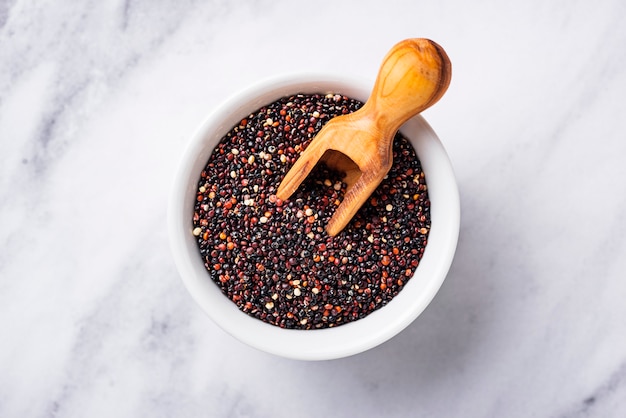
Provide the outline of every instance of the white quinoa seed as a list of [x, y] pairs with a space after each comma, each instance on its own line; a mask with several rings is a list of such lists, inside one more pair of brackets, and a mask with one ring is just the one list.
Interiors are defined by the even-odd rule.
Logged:
[[199, 236], [202, 231], [203, 230], [199, 227], [195, 227], [197, 228], [194, 228], [193, 233], [194, 236]]
[[270, 301], [265, 304], [266, 309], [270, 310], [274, 308], [274, 303]]
[[294, 293], [295, 296], [300, 296], [301, 294], [301, 292], [299, 288], [295, 288], [293, 293]]

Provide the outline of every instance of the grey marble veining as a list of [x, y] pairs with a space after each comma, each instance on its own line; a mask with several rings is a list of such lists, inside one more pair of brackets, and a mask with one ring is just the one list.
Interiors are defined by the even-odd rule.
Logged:
[[[0, 4], [0, 417], [206, 416], [211, 417], [418, 416], [441, 417], [623, 417], [626, 413], [626, 196], [626, 119], [623, 114], [626, 91], [626, 5], [618, 0], [594, 2], [459, 2], [359, 1], [300, 3], [286, 2], [167, 1], [47, 2], [8, 0]], [[188, 137], [207, 113], [233, 93], [257, 80], [291, 71], [325, 71], [374, 78], [381, 58], [392, 45], [405, 37], [429, 37], [444, 45], [453, 63], [452, 85], [442, 100], [424, 115], [446, 145], [456, 171], [462, 199], [462, 228], [457, 254], [444, 286], [423, 315], [397, 337], [363, 354], [330, 362], [297, 362], [258, 352], [229, 337], [199, 310], [183, 287], [170, 255], [165, 219], [170, 181]]]

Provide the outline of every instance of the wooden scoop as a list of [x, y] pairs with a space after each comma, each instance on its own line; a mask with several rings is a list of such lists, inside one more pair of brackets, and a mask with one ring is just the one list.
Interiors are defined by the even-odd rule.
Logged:
[[324, 126], [296, 161], [279, 186], [276, 197], [284, 200], [290, 197], [319, 161], [324, 161], [330, 168], [346, 174], [344, 180], [348, 186], [342, 202], [337, 208], [327, 226], [327, 233], [333, 237], [344, 228], [385, 177], [392, 165], [392, 147], [395, 134], [404, 122], [436, 103], [447, 90], [451, 77], [451, 64], [444, 50], [434, 42], [426, 39], [407, 39], [395, 45], [384, 58], [371, 95], [363, 107], [353, 113], [333, 118]]

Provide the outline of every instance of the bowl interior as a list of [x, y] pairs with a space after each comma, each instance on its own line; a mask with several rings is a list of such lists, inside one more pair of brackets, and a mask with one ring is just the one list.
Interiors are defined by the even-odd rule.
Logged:
[[444, 148], [434, 132], [420, 115], [411, 119], [400, 129], [416, 150], [426, 176], [431, 204], [431, 228], [425, 252], [414, 275], [395, 298], [384, 307], [359, 320], [333, 328], [317, 330], [288, 330], [267, 324], [240, 311], [235, 304], [226, 297], [208, 276], [192, 233], [192, 217], [197, 184], [200, 174], [214, 147], [229, 130], [242, 119], [259, 108], [284, 96], [299, 93], [340, 93], [364, 102], [370, 94], [370, 84], [333, 76], [305, 74], [271, 79], [253, 86], [232, 97], [208, 116], [192, 136], [180, 163], [179, 169], [174, 180], [169, 209], [169, 233], [174, 258], [184, 283], [193, 298], [220, 327], [241, 341], [258, 349], [289, 358], [308, 360], [319, 360], [343, 357], [367, 350], [391, 338], [412, 322], [426, 307], [439, 289], [448, 271], [457, 245], [460, 217], [459, 195], [452, 167]]

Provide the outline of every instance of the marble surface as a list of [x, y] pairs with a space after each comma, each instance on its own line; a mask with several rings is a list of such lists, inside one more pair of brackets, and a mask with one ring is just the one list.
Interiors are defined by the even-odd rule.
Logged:
[[[174, 0], [49, 1], [2, 0], [0, 12], [0, 417], [335, 417], [626, 417], [626, 170], [626, 120], [623, 101], [626, 94], [626, 4], [622, 0], [576, 1], [386, 1], [298, 2], [261, 0], [246, 2]], [[334, 361], [306, 362], [288, 360], [251, 349], [226, 334], [201, 312], [184, 288], [171, 258], [166, 229], [166, 211], [170, 182], [188, 138], [200, 121], [224, 99], [252, 82], [284, 72], [317, 71], [339, 72], [373, 79], [383, 55], [396, 42], [407, 37], [429, 37], [445, 47], [453, 63], [452, 85], [445, 97], [424, 115], [445, 143], [457, 174], [462, 200], [462, 223], [457, 255], [441, 291], [420, 318], [392, 340], [365, 353]]]

